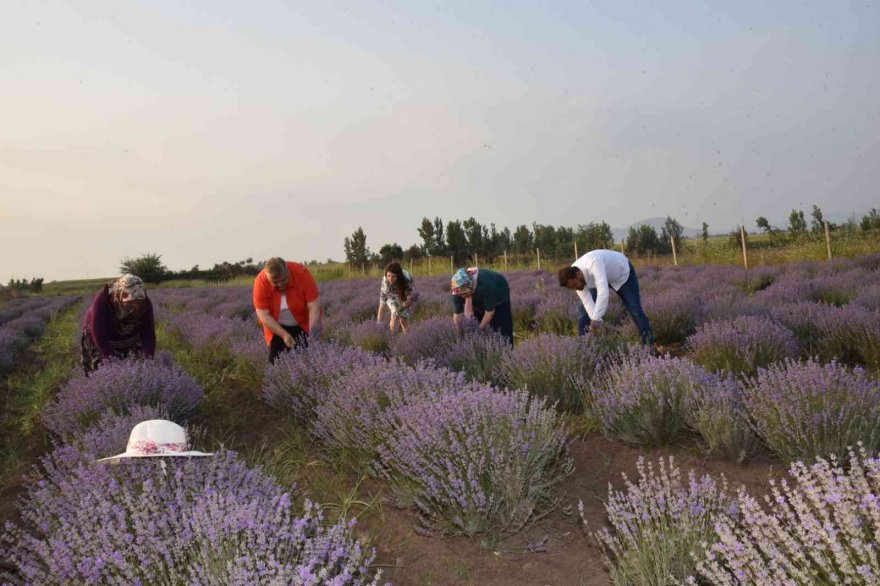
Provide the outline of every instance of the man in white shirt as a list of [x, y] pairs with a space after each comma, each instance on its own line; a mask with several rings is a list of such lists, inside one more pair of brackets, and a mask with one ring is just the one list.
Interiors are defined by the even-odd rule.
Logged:
[[575, 290], [581, 301], [579, 308], [578, 330], [580, 335], [585, 335], [588, 331], [594, 331], [601, 327], [608, 304], [609, 288], [615, 290], [634, 321], [643, 344], [653, 345], [654, 341], [649, 321], [641, 305], [639, 285], [635, 269], [627, 257], [617, 251], [598, 249], [590, 252], [577, 259], [571, 266], [560, 269], [558, 275], [560, 286]]

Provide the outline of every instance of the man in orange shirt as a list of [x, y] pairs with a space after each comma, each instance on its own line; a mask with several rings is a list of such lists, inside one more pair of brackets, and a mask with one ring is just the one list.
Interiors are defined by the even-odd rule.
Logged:
[[315, 281], [307, 267], [297, 262], [286, 262], [279, 257], [273, 257], [266, 262], [262, 271], [256, 277], [253, 290], [253, 301], [257, 316], [263, 327], [266, 341], [270, 351], [269, 362], [273, 363], [280, 353], [299, 346], [307, 347], [309, 336], [319, 336], [321, 327], [321, 308], [319, 292]]

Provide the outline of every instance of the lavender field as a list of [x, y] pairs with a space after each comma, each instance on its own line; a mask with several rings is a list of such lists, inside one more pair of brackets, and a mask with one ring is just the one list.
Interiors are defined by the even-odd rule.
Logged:
[[[321, 338], [268, 366], [266, 344], [254, 318], [250, 287], [150, 290], [160, 328], [160, 352], [153, 361], [106, 364], [88, 379], [75, 371], [40, 415], [53, 444], [34, 468], [18, 504], [18, 515], [3, 528], [0, 580], [13, 584], [728, 584], [878, 584], [880, 568], [880, 255], [751, 269], [711, 266], [638, 269], [643, 301], [662, 355], [656, 357], [637, 344], [638, 333], [613, 294], [602, 333], [576, 337], [577, 298], [545, 270], [509, 273], [516, 345], [467, 325], [461, 335], [452, 327], [448, 277], [415, 277], [419, 298], [408, 334], [390, 335], [387, 324], [376, 324], [379, 283], [368, 279], [326, 282], [320, 286], [325, 315]], [[93, 460], [122, 452], [134, 423], [155, 417], [174, 420], [187, 428], [196, 445], [217, 455], [158, 466], [153, 461], [97, 466]], [[37, 333], [38, 308], [0, 307], [0, 371], [23, 346], [6, 331]], [[369, 489], [376, 501], [329, 501], [305, 469], [318, 463], [339, 487], [351, 481]], [[308, 458], [275, 449], [295, 436], [307, 445]], [[75, 301], [56, 300], [38, 311], [60, 311]]]

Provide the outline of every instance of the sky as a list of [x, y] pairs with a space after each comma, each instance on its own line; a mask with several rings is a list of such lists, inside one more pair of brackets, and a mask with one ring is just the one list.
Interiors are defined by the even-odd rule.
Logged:
[[828, 218], [843, 220], [880, 204], [880, 2], [766, 1], [448, 2], [315, 2], [8, 0], [0, 20], [0, 283], [15, 278], [58, 280], [115, 276], [122, 258], [157, 252], [171, 270], [277, 256], [298, 260], [344, 259], [343, 239], [361, 225], [373, 251], [386, 243], [415, 244], [421, 218], [467, 219], [511, 227], [535, 223], [570, 226], [601, 220], [619, 228], [649, 217], [672, 215], [686, 226], [721, 233], [762, 216], [782, 227], [791, 209], [821, 207]]

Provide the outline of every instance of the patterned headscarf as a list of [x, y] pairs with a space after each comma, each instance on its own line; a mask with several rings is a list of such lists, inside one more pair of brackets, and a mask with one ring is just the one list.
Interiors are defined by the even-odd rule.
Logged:
[[132, 274], [126, 274], [121, 277], [112, 283], [108, 291], [117, 317], [120, 319], [139, 313], [140, 309], [137, 308], [130, 310], [125, 307], [124, 303], [130, 301], [146, 299], [146, 293], [142, 279]]
[[461, 268], [452, 276], [451, 283], [451, 293], [454, 295], [459, 295], [463, 292], [471, 291], [474, 287], [473, 280], [471, 276], [466, 269]]

